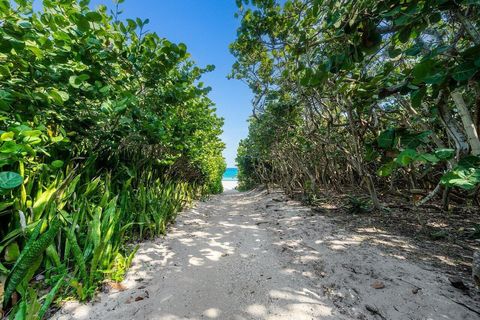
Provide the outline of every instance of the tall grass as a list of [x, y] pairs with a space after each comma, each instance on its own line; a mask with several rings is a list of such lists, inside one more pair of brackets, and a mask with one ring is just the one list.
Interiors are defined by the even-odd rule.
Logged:
[[[19, 195], [11, 195], [15, 203], [1, 213], [16, 212], [7, 227], [9, 231], [0, 243], [0, 251], [6, 250], [12, 256], [0, 267], [9, 273], [4, 285], [5, 289], [3, 303], [4, 311], [13, 304], [9, 315], [23, 319], [43, 316], [56, 295], [63, 297], [71, 296], [83, 301], [92, 297], [103, 280], [121, 281], [136, 252], [135, 242], [165, 233], [168, 224], [174, 220], [178, 212], [192, 203], [193, 199], [201, 196], [201, 188], [194, 184], [182, 182], [164, 181], [147, 173], [144, 177], [131, 176], [122, 183], [112, 183], [111, 172], [102, 172], [94, 176], [90, 167], [79, 170], [70, 166], [53, 174], [42, 172], [31, 172], [20, 189], [15, 191]], [[52, 289], [44, 297], [37, 294], [50, 285]], [[31, 280], [35, 276], [47, 280], [43, 285]], [[21, 303], [14, 304], [21, 298]]]

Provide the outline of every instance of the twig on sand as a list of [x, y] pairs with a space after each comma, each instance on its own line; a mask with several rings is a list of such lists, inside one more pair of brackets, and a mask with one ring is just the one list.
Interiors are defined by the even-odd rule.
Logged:
[[416, 204], [416, 207], [418, 207], [422, 206], [432, 199], [440, 192], [441, 188], [441, 183], [438, 183], [435, 189], [429, 193], [429, 194]]
[[371, 313], [375, 315], [378, 315], [381, 319], [386, 320], [387, 320], [380, 312], [377, 307], [373, 306], [366, 304], [368, 305], [365, 305], [366, 310], [367, 310]]

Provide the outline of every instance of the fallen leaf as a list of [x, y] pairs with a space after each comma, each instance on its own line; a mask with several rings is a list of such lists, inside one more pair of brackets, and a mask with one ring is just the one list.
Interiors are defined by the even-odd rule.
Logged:
[[379, 280], [375, 281], [371, 284], [371, 286], [372, 288], [377, 289], [381, 289], [385, 288], [385, 286], [383, 282], [381, 281], [377, 281]]
[[116, 282], [111, 281], [107, 281], [103, 283], [103, 286], [102, 291], [105, 293], [112, 292], [121, 292], [126, 290], [126, 288], [123, 284]]
[[126, 289], [126, 287], [120, 283], [116, 282], [113, 282], [109, 283], [110, 287], [115, 290], [120, 291], [125, 291]]
[[16, 305], [19, 300], [19, 296], [18, 296], [17, 292], [14, 292], [12, 295], [11, 299], [12, 305]]

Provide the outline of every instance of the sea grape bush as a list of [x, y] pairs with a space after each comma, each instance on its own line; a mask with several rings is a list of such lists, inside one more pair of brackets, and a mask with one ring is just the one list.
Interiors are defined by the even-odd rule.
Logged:
[[456, 201], [479, 204], [480, 164], [480, 89], [478, 80], [480, 76], [480, 2], [474, 0], [362, 1], [340, 0], [288, 0], [283, 2], [271, 0], [238, 0], [240, 25], [237, 39], [230, 47], [237, 59], [231, 76], [247, 81], [256, 95], [248, 138], [242, 141], [238, 154], [240, 185], [247, 187], [260, 183], [278, 183], [289, 193], [301, 191], [311, 199], [324, 187], [339, 189], [360, 187], [369, 193], [374, 207], [382, 207], [379, 191], [406, 195], [424, 190], [424, 198], [415, 204], [421, 205], [442, 195], [444, 208], [448, 207], [449, 194], [454, 192]]
[[[223, 121], [216, 116], [214, 107], [200, 78], [214, 67], [200, 68], [191, 61], [185, 45], [172, 43], [146, 30], [148, 19], [123, 19], [118, 8], [123, 1], [117, 1], [117, 9], [109, 13], [104, 5], [92, 10], [87, 0], [44, 0], [35, 11], [31, 0], [0, 0], [0, 299], [2, 303], [1, 313], [14, 317], [33, 319], [44, 316], [57, 296], [72, 295], [83, 300], [91, 297], [104, 278], [120, 281], [136, 250], [127, 242], [164, 233], [168, 223], [174, 219], [177, 212], [202, 195], [221, 192], [221, 176], [225, 167], [221, 152], [224, 146], [219, 138]], [[44, 282], [32, 281], [40, 274]], [[50, 293], [42, 295], [50, 287]]]

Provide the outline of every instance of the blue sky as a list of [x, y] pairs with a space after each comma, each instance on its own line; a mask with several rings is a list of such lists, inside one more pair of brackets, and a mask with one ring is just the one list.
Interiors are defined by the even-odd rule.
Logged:
[[[174, 42], [182, 42], [186, 44], [193, 60], [202, 67], [212, 63], [217, 68], [203, 77], [203, 82], [212, 88], [210, 98], [215, 102], [218, 115], [225, 119], [224, 132], [221, 138], [227, 145], [224, 155], [229, 167], [235, 166], [235, 158], [239, 140], [247, 136], [248, 128], [247, 119], [251, 112], [251, 102], [252, 94], [245, 84], [237, 80], [228, 80], [226, 77], [230, 72], [234, 59], [229, 52], [228, 45], [236, 39], [236, 31], [239, 21], [233, 16], [237, 9], [234, 0], [127, 0], [120, 6], [123, 10], [122, 18], [149, 18], [150, 22], [147, 29]], [[92, 0], [90, 4], [94, 7], [100, 4], [104, 4], [111, 8], [112, 0]]]

